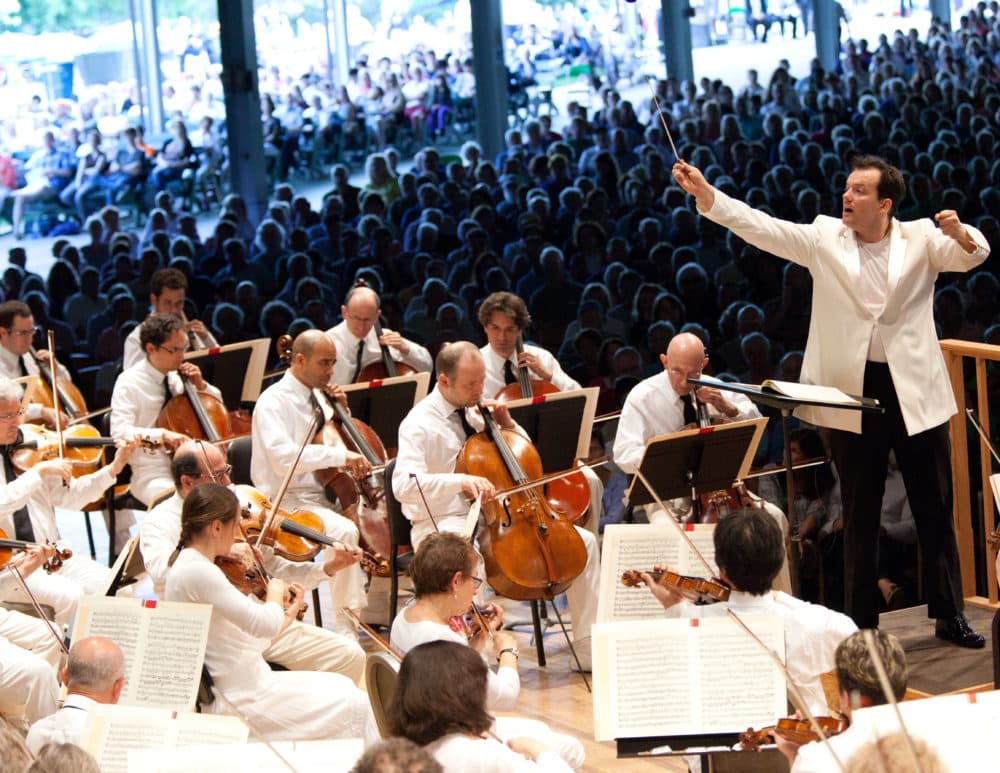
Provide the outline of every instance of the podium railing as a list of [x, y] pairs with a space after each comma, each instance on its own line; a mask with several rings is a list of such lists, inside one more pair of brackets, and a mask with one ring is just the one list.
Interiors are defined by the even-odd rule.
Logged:
[[973, 529], [973, 501], [970, 489], [970, 463], [968, 451], [968, 424], [964, 365], [967, 358], [975, 362], [975, 407], [979, 423], [988, 430], [990, 425], [989, 398], [987, 380], [987, 362], [1000, 362], [1000, 347], [979, 343], [945, 338], [940, 344], [959, 411], [950, 421], [951, 449], [951, 462], [953, 481], [953, 512], [961, 569], [963, 593], [968, 604], [992, 609], [998, 606], [998, 591], [995, 558], [986, 540], [995, 527], [994, 503], [989, 483], [992, 466], [991, 454], [984, 440], [979, 435], [979, 460], [982, 484], [982, 530], [983, 538], [980, 553], [985, 565], [988, 581], [988, 596], [977, 595], [975, 581], [976, 553]]

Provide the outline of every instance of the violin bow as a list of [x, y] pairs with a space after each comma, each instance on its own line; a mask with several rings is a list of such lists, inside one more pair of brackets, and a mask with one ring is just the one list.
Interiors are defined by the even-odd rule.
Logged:
[[[54, 409], [58, 450], [58, 457], [60, 461], [64, 461], [63, 435], [63, 431], [61, 419], [61, 411], [58, 390], [57, 362], [55, 356], [55, 343], [54, 330], [47, 330], [47, 339], [49, 355], [49, 362], [51, 377], [51, 383], [52, 397]], [[63, 479], [63, 487], [69, 487], [69, 483]]]
[[7, 564], [7, 569], [15, 578], [22, 590], [27, 596], [40, 620], [43, 621], [47, 629], [56, 640], [65, 655], [69, 656], [69, 649], [65, 642], [55, 629], [52, 623], [44, 613], [41, 606], [32, 592], [28, 587], [18, 567], [11, 562]]
[[907, 748], [914, 764], [914, 769], [919, 773], [923, 773], [923, 769], [911, 735], [908, 731], [899, 708], [897, 700], [893, 691], [880, 653], [876, 645], [872, 629], [863, 629], [862, 634], [883, 693], [893, 708], [900, 730], [905, 739]]
[[827, 736], [809, 708], [799, 687], [791, 677], [784, 663], [774, 650], [763, 641], [742, 619], [730, 606], [726, 608], [727, 613], [738, 625], [741, 629], [767, 653], [784, 678], [793, 702], [798, 710], [804, 715], [814, 731], [824, 744], [840, 770], [845, 771], [845, 767], [830, 744]]
[[570, 476], [585, 469], [590, 469], [611, 463], [611, 457], [606, 454], [594, 460], [589, 462], [582, 462], [576, 466], [562, 471], [543, 475], [536, 479], [497, 491], [494, 496], [498, 498], [545, 485], [550, 482]]
[[368, 624], [364, 622], [356, 612], [345, 605], [341, 610], [363, 629], [381, 649], [401, 663], [404, 656], [397, 650]]
[[[706, 570], [709, 578], [713, 576], [715, 572], [703, 555], [678, 522], [672, 516], [666, 519], [675, 527], [685, 543], [702, 564]], [[668, 512], [666, 506], [654, 488], [639, 468], [635, 473], [662, 510]]]

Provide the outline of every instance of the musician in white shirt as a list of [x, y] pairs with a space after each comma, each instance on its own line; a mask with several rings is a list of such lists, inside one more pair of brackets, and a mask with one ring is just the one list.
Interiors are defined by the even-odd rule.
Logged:
[[[50, 353], [46, 350], [40, 350], [32, 356], [31, 350], [36, 327], [32, 313], [29, 307], [21, 301], [13, 300], [0, 303], [0, 375], [13, 379], [40, 374], [38, 362], [46, 363], [50, 362]], [[56, 413], [54, 409], [45, 407], [37, 402], [32, 402], [27, 407], [26, 421], [40, 421], [50, 428], [56, 429]], [[56, 375], [58, 381], [71, 382], [69, 371], [59, 362]], [[69, 420], [66, 415], [62, 414], [60, 421], [61, 426], [67, 427]]]
[[431, 371], [432, 361], [427, 349], [391, 330], [383, 329], [381, 338], [377, 337], [374, 326], [380, 315], [380, 298], [372, 289], [362, 286], [356, 286], [349, 290], [341, 307], [342, 321], [325, 332], [335, 344], [338, 355], [331, 384], [352, 384], [365, 366], [382, 360], [382, 346], [387, 346], [393, 360], [410, 366], [419, 372]]

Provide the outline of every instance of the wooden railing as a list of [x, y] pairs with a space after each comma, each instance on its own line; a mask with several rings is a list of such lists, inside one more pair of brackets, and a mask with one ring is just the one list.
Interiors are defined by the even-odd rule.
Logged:
[[[960, 340], [948, 339], [939, 341], [958, 406], [958, 413], [950, 419], [951, 451], [951, 462], [953, 481], [953, 512], [961, 569], [963, 593], [967, 603], [981, 607], [994, 608], [998, 606], [998, 587], [994, 553], [985, 540], [995, 528], [994, 504], [989, 482], [992, 466], [991, 455], [986, 443], [970, 425], [966, 413], [966, 386], [964, 376], [964, 364], [967, 357], [973, 359], [975, 364], [975, 407], [978, 421], [987, 431], [990, 425], [989, 400], [987, 384], [987, 362], [1000, 362], [1000, 347]], [[972, 510], [974, 503], [970, 490], [970, 463], [968, 451], [968, 432], [970, 428], [976, 435], [980, 451], [979, 460], [983, 489], [981, 518], [983, 539], [980, 553], [988, 576], [988, 593], [986, 597], [977, 594], [975, 579], [976, 557]]]

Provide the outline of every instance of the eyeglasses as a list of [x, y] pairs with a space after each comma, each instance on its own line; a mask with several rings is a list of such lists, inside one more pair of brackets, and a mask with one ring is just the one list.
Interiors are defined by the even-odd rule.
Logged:
[[20, 418], [24, 414], [24, 410], [22, 409], [12, 413], [8, 413], [0, 414], [0, 421], [9, 421]]
[[11, 335], [17, 337], [26, 337], [33, 336], [37, 330], [37, 327], [33, 327], [25, 330], [20, 330], [8, 329]]
[[157, 348], [167, 352], [169, 354], [175, 356], [182, 353], [186, 351], [186, 347], [159, 346]]
[[481, 578], [475, 576], [467, 575], [468, 579], [472, 580], [474, 584], [474, 590], [478, 590], [483, 584], [484, 580]]
[[232, 465], [227, 464], [224, 468], [211, 471], [207, 473], [202, 473], [200, 477], [205, 477], [206, 474], [214, 480], [220, 479], [224, 477], [230, 477], [233, 469]]

